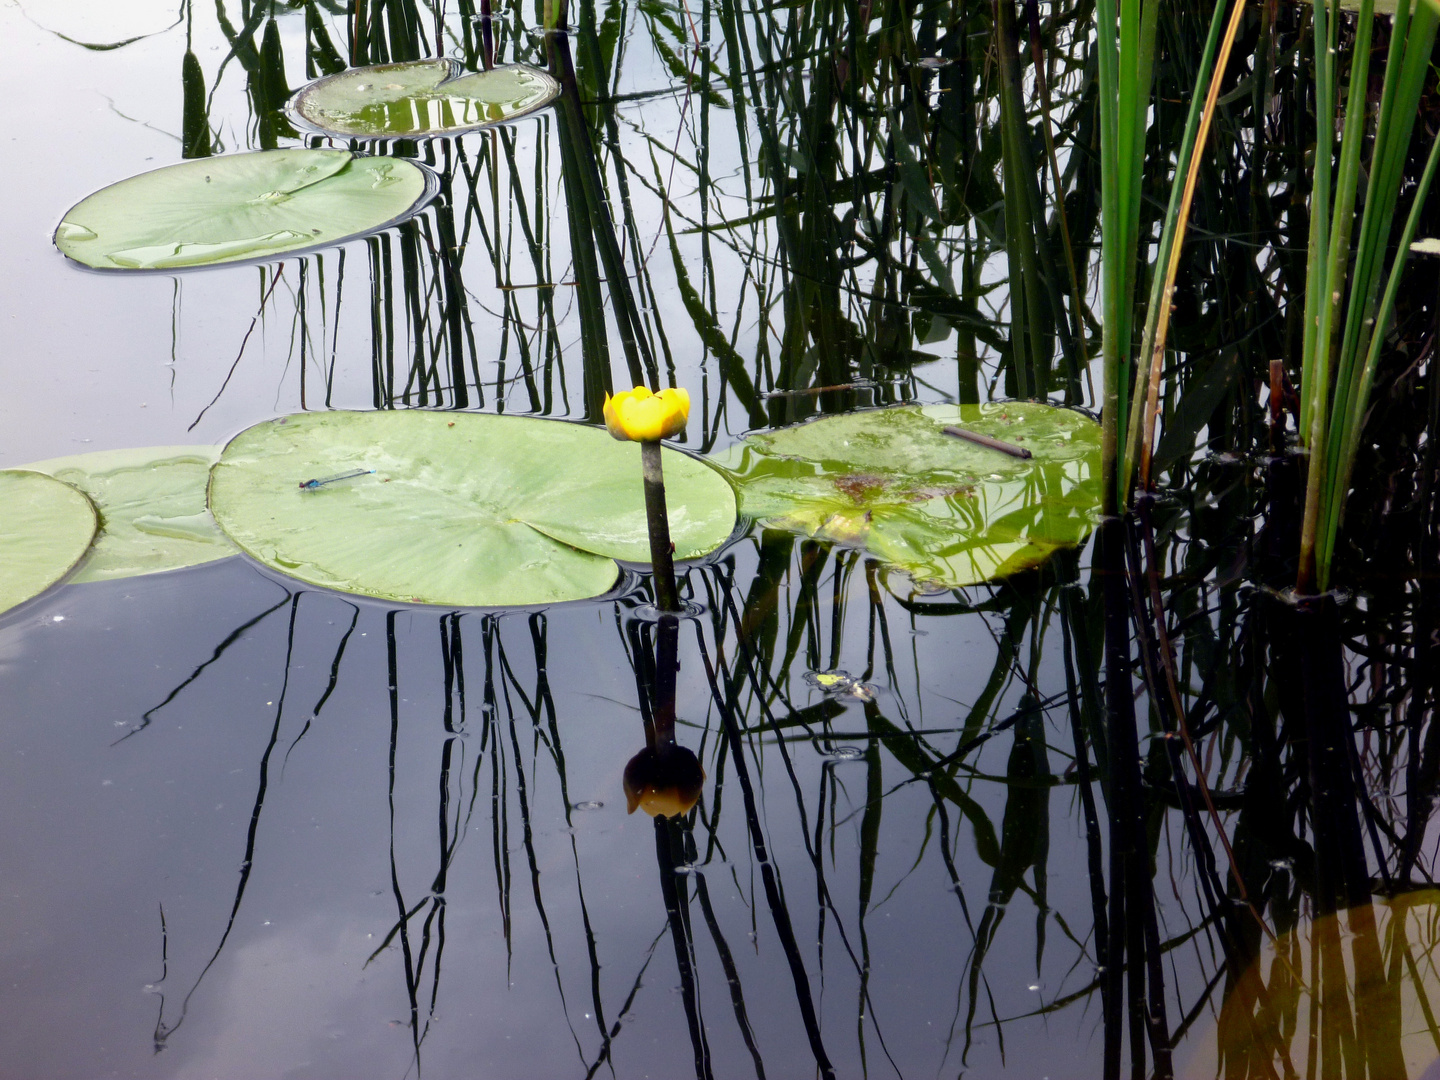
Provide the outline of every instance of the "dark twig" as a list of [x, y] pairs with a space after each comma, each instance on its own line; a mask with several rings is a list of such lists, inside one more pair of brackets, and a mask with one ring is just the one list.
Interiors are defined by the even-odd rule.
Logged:
[[1033, 455], [1030, 450], [987, 436], [961, 428], [953, 426], [942, 427], [942, 433], [991, 449], [998, 451], [1019, 459], [1031, 459]]

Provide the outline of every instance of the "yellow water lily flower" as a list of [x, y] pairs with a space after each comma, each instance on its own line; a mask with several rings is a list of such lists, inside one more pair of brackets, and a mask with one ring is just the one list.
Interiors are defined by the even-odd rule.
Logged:
[[689, 394], [684, 389], [666, 388], [656, 395], [642, 385], [630, 391], [623, 391], [612, 396], [607, 395], [603, 411], [607, 429], [616, 440], [646, 442], [672, 437], [685, 429], [689, 410]]

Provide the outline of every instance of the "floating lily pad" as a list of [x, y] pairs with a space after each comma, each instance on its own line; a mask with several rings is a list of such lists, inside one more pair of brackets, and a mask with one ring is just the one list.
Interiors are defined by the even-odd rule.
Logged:
[[86, 496], [63, 482], [37, 472], [10, 470], [0, 471], [0, 543], [0, 611], [5, 611], [34, 597], [64, 577], [86, 553], [97, 531], [97, 514]]
[[[334, 412], [292, 415], [251, 427], [229, 443], [211, 474], [209, 503], [219, 525], [242, 549], [275, 570], [313, 584], [388, 600], [462, 606], [536, 605], [599, 595], [615, 586], [618, 560], [649, 562], [639, 446], [615, 441], [602, 429], [535, 418], [418, 411], [376, 413]], [[702, 461], [667, 449], [664, 461], [672, 538], [678, 559], [698, 557], [725, 542], [735, 525], [735, 498], [724, 476]]]
[[308, 84], [291, 99], [286, 111], [299, 123], [331, 135], [362, 138], [427, 137], [450, 135], [509, 121], [548, 105], [560, 92], [559, 84], [546, 72], [523, 65], [506, 65], [486, 71], [466, 73], [456, 60], [430, 59], [350, 69]]
[[101, 527], [89, 555], [72, 580], [77, 583], [121, 578], [182, 568], [235, 555], [235, 548], [216, 526], [206, 506], [206, 488], [210, 467], [219, 457], [219, 446], [172, 446], [97, 452], [39, 462], [24, 467], [66, 482], [88, 496], [100, 513]]
[[[834, 416], [747, 438], [719, 459], [734, 472], [742, 513], [774, 528], [859, 548], [908, 575], [919, 590], [966, 585], [999, 578], [1039, 565], [1058, 548], [1079, 543], [1095, 525], [1100, 498], [1100, 428], [1081, 413], [1034, 403], [999, 403], [974, 406], [905, 406]], [[960, 427], [1031, 452], [1027, 460], [945, 434], [945, 426]]]
[[55, 233], [55, 243], [66, 256], [93, 268], [111, 270], [169, 270], [267, 258], [335, 244], [387, 227], [419, 210], [438, 191], [438, 183], [427, 169], [408, 160], [357, 155], [345, 150], [282, 149], [187, 161], [123, 180], [88, 196], [67, 213]]

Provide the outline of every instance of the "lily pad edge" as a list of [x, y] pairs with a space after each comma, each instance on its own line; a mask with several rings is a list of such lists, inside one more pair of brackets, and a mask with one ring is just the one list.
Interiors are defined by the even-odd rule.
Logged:
[[41, 476], [48, 480], [63, 486], [80, 497], [91, 510], [93, 525], [89, 541], [65, 570], [39, 591], [9, 607], [0, 608], [0, 625], [9, 621], [41, 598], [66, 585], [85, 563], [93, 550], [103, 528], [103, 516], [93, 500], [83, 491], [70, 483], [23, 465], [0, 469], [2, 473], [26, 473]]
[[215, 523], [207, 505], [203, 508], [217, 537], [229, 549], [199, 561], [187, 562], [156, 569], [120, 573], [108, 568], [102, 576], [76, 580], [94, 570], [96, 552], [103, 551], [109, 527], [106, 506], [82, 487], [57, 474], [71, 470], [89, 472], [91, 466], [102, 463], [108, 467], [101, 472], [170, 464], [179, 459], [194, 459], [195, 463], [206, 462], [207, 491], [209, 471], [218, 460], [223, 447], [218, 444], [168, 444], [153, 446], [127, 447], [47, 458], [15, 467], [17, 471], [39, 472], [68, 485], [87, 497], [95, 510], [98, 524], [89, 549], [66, 577], [67, 583], [87, 584], [172, 573], [235, 557], [241, 552]]

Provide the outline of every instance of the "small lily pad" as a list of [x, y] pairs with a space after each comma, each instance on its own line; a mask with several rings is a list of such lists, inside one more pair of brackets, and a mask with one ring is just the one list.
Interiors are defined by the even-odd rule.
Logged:
[[[747, 438], [717, 459], [733, 471], [742, 513], [770, 527], [861, 549], [908, 576], [917, 592], [960, 586], [1001, 578], [1038, 565], [1058, 548], [1079, 543], [1095, 526], [1100, 500], [1100, 426], [1079, 412], [1033, 403], [994, 403], [983, 405], [900, 406], [829, 417]], [[1027, 459], [943, 433], [946, 426], [956, 426], [1031, 453]]]
[[404, 159], [362, 156], [343, 150], [282, 149], [186, 161], [126, 179], [90, 195], [68, 211], [53, 237], [58, 248], [71, 259], [96, 269], [132, 271], [180, 269], [268, 258], [340, 243], [389, 226], [418, 211], [438, 191], [438, 180], [424, 167]]
[[219, 446], [171, 446], [96, 452], [39, 462], [24, 467], [63, 481], [85, 493], [100, 512], [101, 527], [88, 557], [72, 580], [77, 583], [107, 580], [178, 569], [236, 555], [236, 549], [217, 528], [205, 504], [209, 468], [219, 458]]
[[5, 510], [0, 516], [0, 611], [5, 611], [33, 598], [63, 578], [88, 551], [98, 526], [95, 510], [85, 495], [69, 485], [36, 471], [0, 470], [0, 504]]
[[[614, 441], [603, 429], [537, 418], [412, 410], [374, 413], [334, 412], [291, 415], [243, 431], [225, 449], [211, 476], [209, 503], [219, 525], [240, 548], [277, 571], [313, 584], [388, 600], [474, 607], [545, 604], [600, 595], [614, 587], [620, 571], [614, 560], [649, 562], [639, 446]], [[704, 462], [667, 448], [664, 459], [671, 532], [677, 559], [696, 558], [727, 540], [735, 525], [735, 495], [722, 474]]]
[[466, 73], [457, 60], [429, 59], [351, 69], [315, 81], [299, 90], [287, 106], [288, 114], [298, 123], [333, 136], [368, 138], [418, 138], [451, 135], [513, 120], [548, 105], [560, 93], [560, 86], [547, 72], [523, 65], [506, 65], [485, 71]]

